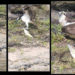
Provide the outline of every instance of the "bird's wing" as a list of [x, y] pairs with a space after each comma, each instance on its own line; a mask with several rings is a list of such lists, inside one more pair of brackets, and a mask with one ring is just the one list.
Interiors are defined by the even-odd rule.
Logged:
[[33, 37], [29, 32], [29, 30], [28, 32], [25, 28], [24, 31], [25, 35], [30, 37], [33, 38]]
[[66, 35], [71, 36], [69, 37], [75, 38], [75, 24], [72, 24], [68, 26], [64, 26], [62, 29], [62, 32]]
[[75, 47], [73, 47], [73, 46], [68, 44], [68, 47], [70, 51], [72, 57], [75, 58]]

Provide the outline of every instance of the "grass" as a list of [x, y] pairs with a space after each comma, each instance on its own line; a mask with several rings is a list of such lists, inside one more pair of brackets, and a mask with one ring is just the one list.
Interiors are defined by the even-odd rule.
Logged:
[[18, 27], [21, 25], [16, 23], [18, 22], [14, 21], [16, 20], [10, 20], [12, 21], [8, 21], [8, 28], [12, 30], [14, 29], [12, 28]]
[[[64, 35], [61, 34], [61, 28], [63, 28], [59, 25], [53, 25], [52, 23], [51, 30], [52, 30], [51, 33], [51, 41], [52, 39], [51, 44], [51, 50], [52, 48], [51, 52], [52, 56], [51, 66], [52, 64], [51, 69], [52, 67], [51, 73], [54, 74], [59, 73], [60, 74], [65, 72], [66, 74], [68, 71], [67, 69], [70, 69], [75, 68], [74, 64], [75, 64], [73, 61], [73, 60], [67, 46], [67, 42], [68, 43], [72, 41], [68, 40], [65, 41]], [[66, 72], [65, 71], [66, 69]]]
[[[43, 21], [36, 21], [36, 23], [38, 26], [37, 26], [38, 28], [35, 28], [34, 26], [32, 28], [30, 24], [29, 29], [30, 32], [33, 35], [34, 39], [27, 37], [26, 35], [24, 35], [24, 32], [22, 28], [25, 27], [25, 24], [23, 24], [23, 22], [21, 20], [18, 20], [18, 22], [16, 22], [15, 20], [10, 20], [8, 21], [8, 29], [9, 29], [9, 33], [8, 34], [10, 35], [11, 38], [9, 39], [9, 43], [11, 43], [13, 40], [16, 44], [17, 42], [19, 43], [24, 40], [27, 43], [28, 40], [28, 43], [36, 43], [35, 41], [39, 41], [39, 43], [41, 43], [43, 46], [46, 46], [48, 42], [47, 41], [45, 41], [46, 39], [43, 38], [46, 36], [47, 33], [49, 33], [49, 27], [51, 26], [49, 25], [49, 19], [46, 20], [43, 20]], [[20, 39], [20, 38], [22, 38]], [[34, 41], [34, 40], [36, 40]], [[26, 40], [26, 41], [25, 40]]]
[[57, 25], [57, 26], [52, 24], [51, 27], [51, 31], [52, 29], [51, 35], [52, 41], [51, 42], [52, 44], [56, 42], [62, 41], [64, 38], [63, 34], [62, 36], [61, 33], [61, 25]]
[[8, 49], [8, 52], [15, 52], [17, 50], [15, 48], [12, 48]]
[[0, 5], [0, 14], [4, 14], [5, 16], [6, 12], [6, 5]]
[[[6, 17], [5, 19], [6, 15], [5, 17], [6, 13], [6, 5], [0, 4], [0, 34], [4, 35], [6, 35], [5, 32], [6, 34]], [[0, 58], [1, 56], [0, 61], [0, 71], [6, 71], [6, 56], [4, 55], [5, 53], [4, 51], [3, 54], [1, 50], [0, 54]], [[0, 49], [3, 45], [4, 47], [6, 42], [1, 42], [3, 39], [1, 38], [4, 38], [4, 36], [3, 37], [0, 35], [0, 45], [1, 43]], [[6, 39], [4, 39], [4, 40], [5, 40]], [[4, 49], [5, 51], [5, 48]]]
[[7, 31], [5, 30], [6, 28], [6, 5], [2, 5], [4, 4], [0, 5], [0, 32]]
[[49, 25], [50, 23], [50, 19], [46, 19], [48, 20], [40, 21], [40, 22], [44, 24]]

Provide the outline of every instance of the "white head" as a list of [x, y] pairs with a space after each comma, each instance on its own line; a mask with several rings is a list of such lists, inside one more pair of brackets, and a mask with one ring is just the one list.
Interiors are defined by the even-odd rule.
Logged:
[[65, 16], [66, 14], [66, 12], [62, 11], [60, 12], [59, 13], [59, 17], [63, 15]]
[[66, 17], [66, 12], [62, 11], [63, 12], [59, 12], [59, 23], [63, 26], [65, 26], [67, 22]]

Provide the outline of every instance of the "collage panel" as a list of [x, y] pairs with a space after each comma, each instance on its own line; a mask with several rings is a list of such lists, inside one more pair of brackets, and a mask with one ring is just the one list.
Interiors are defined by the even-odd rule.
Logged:
[[75, 74], [75, 1], [51, 1], [51, 74]]
[[8, 71], [50, 71], [50, 49], [49, 45], [50, 41], [50, 5], [48, 4], [8, 4]]
[[0, 73], [2, 71], [6, 71], [6, 5], [2, 4], [0, 6]]

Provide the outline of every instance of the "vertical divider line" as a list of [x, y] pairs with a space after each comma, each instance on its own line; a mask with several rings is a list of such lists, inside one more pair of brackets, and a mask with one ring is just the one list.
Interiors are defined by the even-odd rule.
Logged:
[[8, 4], [6, 4], [6, 72], [8, 72]]
[[51, 37], [51, 0], [50, 3], [50, 75], [51, 73], [51, 40], [52, 42]]
[[[49, 14], [49, 67], [51, 71], [51, 15]], [[51, 8], [51, 5], [49, 3], [50, 6], [49, 9]], [[51, 13], [51, 10], [48, 11]], [[50, 71], [50, 72], [52, 72]]]

